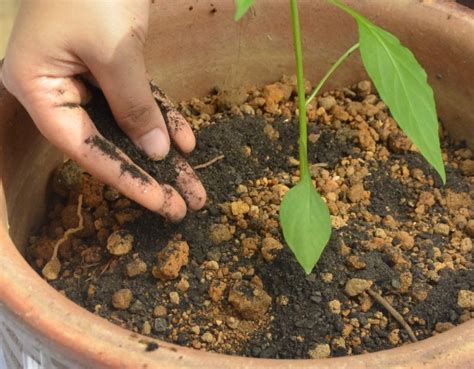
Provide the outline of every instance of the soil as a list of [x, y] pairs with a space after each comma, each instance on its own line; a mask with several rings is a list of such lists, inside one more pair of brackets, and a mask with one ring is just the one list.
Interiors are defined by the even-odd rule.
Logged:
[[[474, 233], [472, 152], [461, 142], [451, 142], [443, 132], [442, 146], [447, 172], [447, 183], [443, 187], [438, 177], [399, 129], [367, 81], [317, 97], [308, 110], [309, 159], [313, 178], [318, 190], [327, 202], [332, 216], [333, 234], [320, 260], [309, 276], [305, 274], [284, 242], [278, 223], [278, 208], [284, 193], [298, 181], [297, 143], [298, 127], [296, 116], [294, 78], [286, 78], [263, 88], [229, 93], [218, 91], [202, 99], [193, 99], [180, 104], [179, 109], [195, 130], [198, 146], [188, 160], [194, 167], [224, 154], [223, 159], [197, 171], [208, 192], [208, 202], [203, 210], [191, 213], [179, 224], [172, 224], [121, 196], [113, 189], [103, 185], [69, 161], [59, 168], [52, 182], [56, 194], [50, 201], [50, 211], [43, 227], [31, 240], [27, 258], [39, 272], [51, 257], [54, 243], [68, 229], [77, 226], [77, 197], [80, 192], [84, 197], [84, 230], [70, 237], [58, 250], [62, 265], [60, 277], [50, 283], [75, 302], [98, 315], [133, 331], [193, 348], [238, 355], [271, 358], [316, 358], [357, 354], [396, 347], [411, 342], [408, 333], [367, 291], [368, 287], [377, 292], [400, 313], [419, 339], [438, 334], [474, 316], [474, 282], [472, 238]], [[114, 143], [154, 178], [173, 184], [175, 172], [170, 158], [160, 163], [152, 162], [126, 138], [116, 125], [101, 93], [96, 90], [87, 110], [106, 139]], [[108, 239], [112, 233], [134, 244], [114, 253]], [[109, 155], [115, 155], [108, 141], [99, 143]], [[160, 347], [147, 345], [147, 352]]]

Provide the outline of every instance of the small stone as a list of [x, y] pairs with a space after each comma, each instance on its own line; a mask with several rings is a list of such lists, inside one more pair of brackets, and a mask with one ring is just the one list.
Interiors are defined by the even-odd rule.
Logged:
[[336, 104], [337, 103], [335, 98], [332, 96], [329, 96], [325, 97], [320, 97], [318, 101], [319, 106], [325, 108], [323, 109], [327, 112], [331, 110]]
[[449, 226], [447, 224], [439, 223], [434, 226], [433, 231], [438, 234], [445, 236], [448, 236], [450, 232]]
[[453, 324], [449, 322], [438, 322], [437, 324], [436, 322], [435, 328], [436, 332], [441, 333], [445, 332], [455, 327], [454, 324]]
[[154, 267], [152, 272], [154, 277], [164, 280], [171, 280], [177, 278], [182, 267], [188, 264], [189, 246], [186, 241], [170, 241], [165, 248], [164, 248], [158, 253], [157, 260], [157, 265]]
[[282, 249], [283, 245], [276, 239], [271, 237], [267, 237], [263, 239], [262, 244], [261, 252], [263, 257], [265, 261], [270, 262], [274, 260], [276, 256], [276, 252]]
[[355, 255], [351, 255], [346, 259], [346, 263], [348, 266], [358, 270], [366, 268], [366, 264], [359, 256]]
[[176, 287], [179, 291], [184, 292], [188, 291], [188, 290], [190, 286], [189, 281], [185, 278], [184, 277], [180, 279], [180, 280], [176, 285]]
[[234, 329], [238, 328], [239, 324], [239, 322], [236, 318], [232, 317], [228, 317], [226, 321], [226, 322], [229, 327], [229, 328]]
[[394, 346], [398, 345], [400, 342], [400, 336], [399, 334], [400, 330], [398, 329], [393, 329], [388, 335], [388, 339], [390, 343]]
[[412, 249], [413, 248], [415, 244], [415, 240], [414, 239], [409, 233], [404, 231], [401, 231], [396, 234], [396, 239], [397, 237], [400, 241], [400, 246], [402, 249], [407, 251]]
[[78, 191], [80, 187], [83, 174], [83, 170], [79, 166], [77, 163], [72, 160], [67, 160], [58, 167], [55, 172], [52, 179], [52, 187], [55, 193], [59, 194], [60, 196], [65, 197], [72, 191]]
[[136, 259], [126, 265], [126, 272], [128, 277], [132, 278], [142, 274], [146, 272], [147, 270], [147, 264], [143, 261], [140, 259]]
[[360, 81], [357, 86], [357, 91], [359, 95], [359, 96], [364, 97], [370, 94], [372, 85], [370, 81], [366, 80], [362, 81]]
[[199, 335], [200, 333], [200, 327], [196, 325], [197, 326], [192, 326], [191, 328], [191, 332], [196, 335]]
[[331, 283], [333, 279], [333, 274], [328, 272], [323, 272], [322, 274], [321, 272], [321, 277], [324, 283]]
[[341, 304], [339, 300], [333, 300], [328, 303], [329, 309], [333, 314], [340, 314], [341, 312]]
[[312, 350], [308, 351], [310, 358], [315, 359], [321, 359], [328, 358], [331, 354], [331, 350], [329, 345], [327, 344], [317, 344]]
[[413, 296], [419, 301], [425, 301], [429, 295], [430, 287], [429, 285], [421, 283], [417, 283], [413, 285], [412, 292]]
[[204, 269], [207, 270], [215, 271], [219, 270], [219, 264], [218, 262], [214, 260], [209, 260], [211, 261], [205, 261], [207, 262], [203, 263]]
[[400, 286], [399, 291], [402, 293], [407, 293], [412, 284], [413, 278], [411, 272], [407, 271], [400, 273]]
[[250, 320], [257, 320], [263, 317], [271, 304], [272, 298], [260, 287], [243, 280], [235, 283], [234, 286], [230, 289], [228, 301], [236, 311], [240, 313], [243, 318]]
[[154, 330], [158, 333], [165, 333], [167, 329], [168, 325], [167, 321], [163, 318], [156, 318], [154, 321]]
[[471, 238], [467, 238], [467, 237], [463, 239], [460, 244], [460, 250], [462, 254], [468, 254], [472, 252], [473, 248], [473, 244]]
[[107, 248], [110, 254], [117, 256], [125, 255], [132, 250], [134, 238], [131, 234], [123, 230], [119, 230], [114, 232], [108, 237], [107, 242]]
[[228, 226], [223, 224], [213, 224], [210, 228], [210, 238], [215, 245], [217, 245], [221, 243], [229, 240], [232, 238], [232, 234]]
[[173, 291], [169, 293], [169, 298], [171, 303], [175, 305], [179, 305], [180, 301], [180, 299], [179, 294], [175, 291]]
[[209, 332], [205, 332], [202, 336], [201, 338], [203, 342], [209, 343], [213, 343], [215, 339], [213, 335]]
[[464, 309], [474, 310], [474, 291], [464, 290], [460, 290], [458, 294], [458, 298], [457, 302], [460, 307]]
[[465, 176], [474, 176], [474, 160], [464, 160], [460, 165], [460, 169]]
[[119, 290], [113, 294], [112, 299], [112, 305], [117, 309], [124, 310], [128, 309], [131, 303], [133, 296], [133, 295], [130, 289], [121, 289]]
[[474, 237], [474, 219], [470, 219], [467, 224], [466, 226], [466, 230], [467, 234], [471, 237]]
[[250, 207], [246, 202], [239, 200], [240, 201], [235, 201], [230, 204], [231, 211], [234, 216], [238, 216], [246, 214], [250, 211]]
[[354, 185], [347, 191], [347, 195], [349, 199], [352, 203], [360, 202], [366, 198], [364, 187], [362, 183], [358, 183]]
[[208, 293], [212, 301], [217, 302], [221, 300], [227, 287], [227, 285], [224, 281], [213, 280], [210, 285]]
[[155, 317], [159, 317], [166, 316], [167, 314], [167, 310], [165, 306], [161, 305], [156, 305], [153, 311], [153, 316]]
[[245, 257], [249, 257], [253, 255], [257, 251], [259, 239], [254, 237], [253, 237], [249, 237], [242, 240], [243, 254]]
[[151, 332], [152, 327], [149, 321], [145, 321], [143, 324], [142, 330], [142, 334], [148, 335], [152, 333]]
[[269, 124], [266, 124], [264, 127], [264, 132], [269, 139], [273, 141], [275, 141], [279, 139], [280, 135], [279, 136], [279, 131]]
[[135, 313], [143, 312], [145, 310], [145, 306], [144, 305], [140, 300], [136, 300], [132, 305], [131, 303], [130, 309], [129, 307], [130, 312]]
[[346, 284], [345, 289], [346, 294], [352, 297], [356, 296], [364, 292], [369, 289], [372, 285], [374, 281], [356, 278], [354, 278], [349, 280]]

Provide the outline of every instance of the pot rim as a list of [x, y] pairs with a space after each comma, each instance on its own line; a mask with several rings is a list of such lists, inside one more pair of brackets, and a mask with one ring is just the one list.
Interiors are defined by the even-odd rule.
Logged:
[[[0, 311], [4, 314], [6, 326], [10, 323], [28, 334], [41, 337], [40, 342], [46, 351], [63, 353], [66, 357], [87, 366], [93, 364], [95, 368], [135, 368], [139, 367], [182, 368], [197, 368], [208, 367], [209, 363], [220, 368], [293, 368], [297, 369], [312, 368], [337, 368], [400, 367], [406, 368], [425, 367], [436, 368], [454, 367], [465, 368], [472, 367], [472, 352], [474, 352], [474, 319], [462, 324], [446, 332], [415, 343], [408, 344], [397, 348], [359, 355], [325, 359], [263, 359], [239, 357], [200, 351], [168, 343], [140, 335], [119, 327], [77, 305], [43, 281], [28, 264], [13, 243], [4, 224], [0, 229]], [[467, 19], [474, 24], [474, 12], [459, 4], [440, 0], [426, 1], [426, 6], [436, 8], [454, 16]], [[10, 97], [0, 81], [0, 105], [15, 104], [9, 108], [17, 110], [21, 108], [20, 104]], [[148, 342], [158, 343], [159, 349], [144, 353]], [[3, 187], [0, 181], [0, 188], [3, 193]]]

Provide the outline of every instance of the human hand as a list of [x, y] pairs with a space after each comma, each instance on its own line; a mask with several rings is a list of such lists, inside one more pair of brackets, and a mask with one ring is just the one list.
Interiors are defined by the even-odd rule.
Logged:
[[[150, 181], [143, 181], [121, 172], [121, 162], [134, 163], [120, 151], [123, 161], [118, 161], [104, 154], [90, 143], [90, 138], [101, 136], [82, 106], [90, 98], [87, 89], [78, 76], [87, 76], [102, 89], [118, 124], [131, 140], [153, 160], [164, 159], [170, 148], [170, 135], [179, 150], [187, 154], [195, 148], [195, 139], [191, 129], [182, 116], [174, 109], [166, 111], [169, 133], [164, 119], [152, 95], [147, 78], [143, 54], [143, 47], [147, 35], [150, 0], [122, 0], [106, 1], [84, 0], [65, 1], [47, 0], [24, 0], [22, 4], [10, 39], [1, 73], [3, 84], [24, 106], [40, 131], [48, 140], [90, 173], [148, 209], [159, 213], [174, 221], [182, 219], [186, 213], [186, 203], [177, 191], [168, 185], [161, 185], [137, 167]], [[206, 191], [189, 165], [185, 163], [177, 171], [176, 185], [183, 195], [190, 209], [198, 211], [206, 202]]]

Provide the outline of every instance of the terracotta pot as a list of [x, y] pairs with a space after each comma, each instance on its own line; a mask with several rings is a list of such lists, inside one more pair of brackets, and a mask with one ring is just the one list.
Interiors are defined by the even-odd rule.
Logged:
[[[122, 329], [90, 313], [71, 302], [41, 279], [27, 264], [22, 255], [30, 231], [44, 213], [47, 179], [52, 169], [62, 160], [62, 156], [42, 138], [18, 102], [0, 86], [0, 241], [0, 333], [12, 368], [21, 367], [22, 363], [37, 361], [47, 368], [317, 368], [473, 368], [474, 338], [474, 320], [447, 332], [423, 341], [387, 351], [350, 357], [321, 360], [266, 360], [241, 358], [207, 353], [159, 342], [160, 348], [152, 352], [145, 352], [147, 338]], [[293, 59], [287, 0], [258, 0], [253, 12], [238, 24], [233, 21], [233, 0], [162, 0], [155, 1], [146, 53], [150, 72], [170, 95], [176, 99], [205, 94], [215, 85], [232, 88], [277, 80], [283, 73], [293, 74]], [[436, 95], [439, 115], [453, 137], [466, 138], [474, 145], [474, 41], [474, 12], [450, 2], [431, 0], [400, 0], [394, 1], [364, 0], [346, 0], [349, 4], [391, 31], [410, 47], [427, 70]], [[341, 52], [356, 42], [356, 27], [350, 18], [324, 1], [300, 0], [307, 76], [315, 82]], [[328, 87], [342, 86], [359, 80], [365, 76], [358, 56], [354, 55], [333, 77]]]

